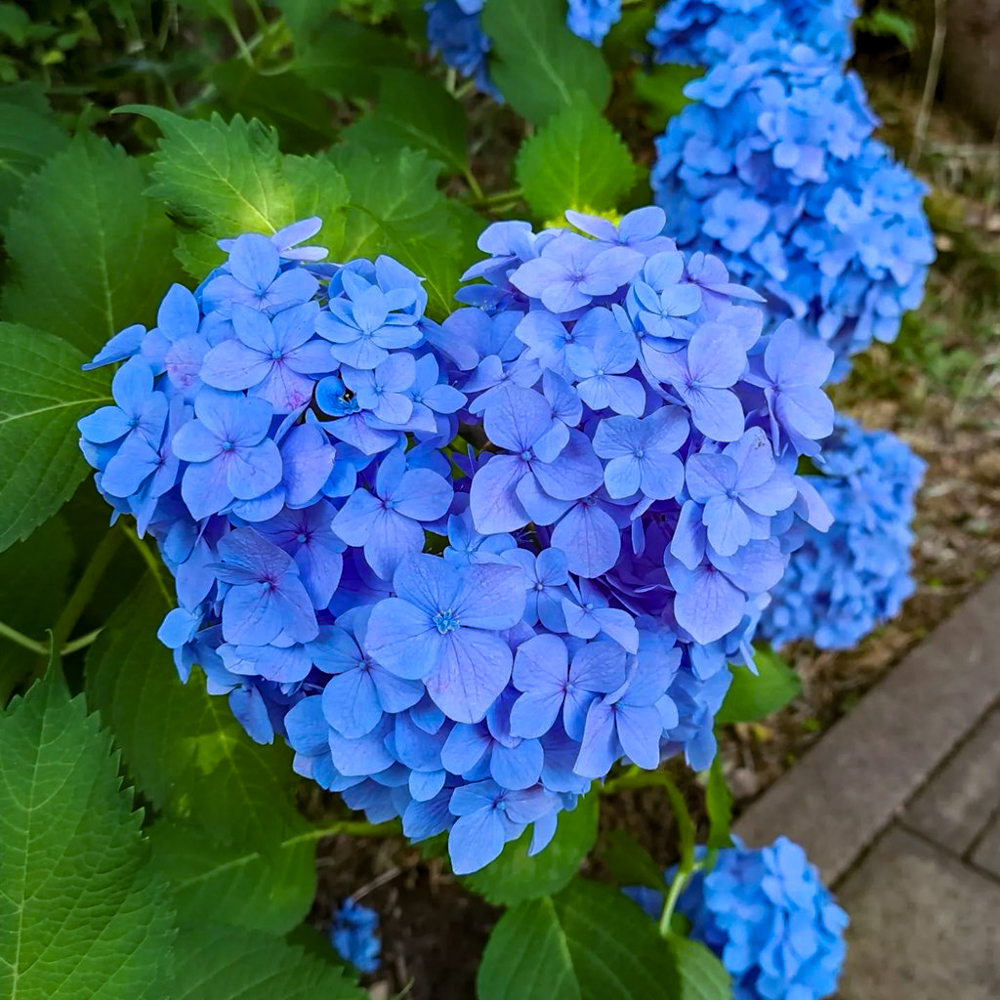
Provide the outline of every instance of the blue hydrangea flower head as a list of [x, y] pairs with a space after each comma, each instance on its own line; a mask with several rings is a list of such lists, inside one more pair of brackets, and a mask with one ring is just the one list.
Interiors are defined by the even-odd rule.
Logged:
[[377, 912], [356, 902], [348, 896], [336, 909], [330, 932], [331, 942], [342, 959], [355, 967], [359, 972], [368, 974], [376, 972], [379, 968], [381, 945], [378, 934], [379, 928], [379, 918]]
[[758, 294], [737, 283], [717, 256], [678, 252], [660, 208], [647, 206], [613, 224], [573, 212], [569, 225], [535, 233], [526, 222], [497, 223], [480, 236], [484, 259], [469, 268], [461, 306], [441, 325], [428, 320], [422, 280], [390, 257], [327, 264], [317, 248], [297, 246], [316, 232], [313, 219], [267, 238], [252, 233], [223, 242], [229, 259], [193, 292], [176, 285], [163, 299], [155, 329], [130, 328], [111, 340], [92, 365], [119, 365], [111, 383], [114, 404], [80, 420], [81, 447], [115, 516], [129, 512], [154, 537], [175, 580], [177, 603], [158, 631], [185, 682], [196, 664], [254, 741], [289, 743], [295, 768], [377, 822], [397, 817], [413, 841], [446, 833], [455, 872], [480, 869], [529, 828], [532, 853], [546, 848], [559, 816], [621, 759], [650, 769], [675, 753], [704, 769], [714, 756], [713, 718], [730, 684], [729, 660], [751, 663], [753, 630], [805, 523], [821, 531], [830, 518], [815, 490], [793, 471], [799, 454], [815, 455], [833, 423], [821, 384], [833, 354], [790, 323], [766, 333]]
[[[720, 850], [710, 871], [696, 873], [680, 895], [676, 909], [691, 922], [689, 936], [713, 950], [732, 977], [735, 1000], [823, 1000], [835, 993], [847, 950], [844, 937], [849, 918], [820, 879], [801, 847], [780, 836], [769, 848], [747, 849], [739, 842], [732, 848]], [[629, 887], [624, 891], [656, 920], [663, 906], [663, 895], [652, 890]], [[674, 870], [666, 872], [666, 882], [672, 881]]]
[[858, 12], [855, 0], [671, 0], [658, 10], [654, 26], [646, 35], [658, 63], [682, 63], [710, 67], [731, 56], [736, 49], [750, 38], [765, 36], [799, 41], [843, 64], [850, 58], [853, 52], [851, 25]]
[[825, 535], [806, 530], [800, 547], [792, 553], [788, 572], [772, 593], [772, 602], [761, 619], [761, 633], [775, 644], [807, 638], [823, 649], [851, 648], [879, 625], [895, 616], [916, 587], [911, 572], [912, 560], [914, 501], [927, 465], [903, 442], [887, 431], [868, 431], [848, 418], [838, 417], [834, 435], [823, 443], [823, 455], [816, 463], [821, 474], [806, 477], [833, 514], [834, 525]]
[[685, 91], [694, 101], [673, 118], [656, 144], [658, 157], [650, 178], [658, 202], [666, 211], [680, 247], [720, 256], [738, 280], [764, 295], [772, 321], [794, 318], [804, 332], [830, 345], [835, 355], [831, 378], [844, 378], [852, 355], [875, 340], [890, 341], [897, 336], [901, 315], [921, 302], [928, 266], [934, 258], [933, 238], [921, 205], [926, 188], [871, 136], [876, 120], [868, 108], [860, 81], [829, 57], [799, 41], [760, 32], [740, 42], [729, 56], [711, 64], [705, 76], [689, 84]]

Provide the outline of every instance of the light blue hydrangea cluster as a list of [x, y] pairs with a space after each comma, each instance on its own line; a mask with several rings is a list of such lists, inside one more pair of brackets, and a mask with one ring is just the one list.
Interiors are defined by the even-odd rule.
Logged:
[[658, 202], [666, 211], [679, 246], [719, 254], [737, 279], [764, 294], [774, 318], [793, 317], [836, 351], [833, 379], [842, 378], [848, 371], [850, 355], [867, 347], [873, 339], [891, 342], [897, 335], [902, 314], [920, 303], [928, 267], [934, 256], [932, 235], [920, 203], [927, 189], [871, 135], [875, 123], [858, 77], [804, 44], [753, 37], [684, 90], [695, 101], [672, 119], [657, 145], [658, 158], [650, 179]]
[[798, 454], [814, 454], [833, 426], [833, 410], [822, 389], [833, 354], [788, 323], [764, 337], [756, 294], [734, 283], [716, 257], [682, 254], [666, 236], [662, 209], [632, 212], [618, 225], [570, 212], [575, 227], [536, 233], [523, 221], [493, 224], [479, 238], [486, 259], [469, 269], [461, 307], [439, 326], [425, 315], [427, 296], [418, 277], [389, 257], [328, 266], [323, 250], [296, 247], [318, 230], [314, 219], [266, 237], [248, 234], [222, 244], [229, 256], [193, 293], [175, 285], [162, 302], [156, 328], [130, 327], [114, 338], [92, 364], [122, 362], [112, 381], [113, 404], [80, 421], [83, 449], [107, 502], [153, 534], [176, 581], [178, 604], [159, 629], [184, 678], [196, 663], [256, 741], [285, 737], [295, 751], [294, 766], [376, 822], [401, 815], [405, 834], [416, 841], [447, 831], [454, 870], [475, 871], [533, 824], [532, 850], [540, 850], [555, 831], [556, 816], [623, 757], [647, 769], [679, 751], [700, 769], [715, 755], [712, 720], [729, 684], [728, 659], [745, 657], [760, 611], [788, 561], [780, 539], [804, 520], [823, 531], [831, 517], [810, 483], [795, 474]]
[[880, 624], [895, 616], [916, 587], [911, 575], [912, 521], [915, 513], [914, 500], [927, 466], [906, 444], [887, 431], [867, 431], [848, 418], [838, 417], [835, 434], [824, 442], [823, 455], [815, 462], [823, 475], [807, 477], [834, 513], [834, 525], [825, 535], [806, 530], [802, 546], [792, 554], [788, 572], [772, 592], [772, 602], [761, 619], [761, 631], [774, 645], [807, 638], [823, 649], [849, 649]]
[[[433, 53], [438, 54], [449, 67], [474, 80], [479, 89], [500, 98], [490, 79], [487, 56], [491, 48], [490, 39], [482, 31], [480, 13], [488, 0], [429, 0], [425, 5], [427, 16], [427, 36]], [[568, 0], [567, 25], [576, 35], [598, 46], [621, 15], [621, 0]]]
[[[820, 879], [801, 847], [780, 836], [770, 848], [748, 849], [738, 842], [736, 847], [720, 850], [712, 870], [695, 874], [680, 896], [676, 910], [691, 922], [690, 936], [713, 951], [733, 978], [734, 1000], [822, 1000], [835, 994], [846, 951], [844, 935], [849, 918]], [[650, 889], [629, 887], [624, 891], [656, 920], [663, 908], [663, 894]], [[669, 871], [665, 879], [670, 883], [675, 871]]]
[[360, 904], [348, 896], [336, 909], [330, 932], [331, 943], [341, 958], [352, 965], [361, 973], [370, 974], [377, 971], [380, 963], [381, 943], [379, 937], [379, 917], [377, 912]]
[[803, 43], [841, 63], [847, 62], [852, 53], [851, 25], [857, 14], [856, 0], [671, 0], [657, 11], [654, 27], [647, 34], [657, 63], [681, 63], [710, 67], [730, 57], [752, 37], [791, 40]]

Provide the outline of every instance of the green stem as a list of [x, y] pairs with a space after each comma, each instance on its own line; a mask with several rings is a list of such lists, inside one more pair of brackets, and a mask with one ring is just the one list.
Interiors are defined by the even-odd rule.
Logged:
[[173, 606], [174, 599], [162, 576], [161, 565], [152, 551], [136, 534], [132, 529], [128, 527], [122, 521], [122, 530], [125, 536], [147, 566], [168, 606]]
[[517, 188], [512, 190], [486, 195], [478, 200], [478, 207], [494, 207], [516, 202], [523, 198], [523, 189]]
[[683, 866], [679, 867], [670, 886], [659, 922], [659, 932], [662, 938], [667, 938], [671, 931], [671, 925], [673, 914], [680, 896], [691, 876], [702, 868], [700, 863], [694, 862], [688, 871]]
[[52, 633], [52, 645], [57, 648], [62, 648], [90, 600], [110, 562], [121, 544], [122, 536], [120, 531], [111, 531], [106, 533], [94, 551], [88, 564], [57, 620]]
[[464, 176], [474, 199], [478, 202], [482, 202], [485, 197], [484, 193], [478, 181], [470, 169], [467, 166], [464, 171]]
[[14, 628], [0, 621], [0, 636], [1, 636], [34, 653], [44, 656], [48, 656], [49, 650], [48, 645], [32, 639]]
[[71, 641], [64, 645], [60, 652], [60, 656], [63, 657], [85, 648], [92, 644], [96, 640], [103, 630], [103, 627], [95, 629], [88, 633]]
[[252, 52], [248, 46], [247, 42], [239, 28], [238, 24], [234, 18], [229, 17], [223, 20], [228, 30], [236, 45], [241, 57], [251, 69], [255, 69], [255, 62]]
[[339, 835], [345, 835], [361, 837], [382, 837], [399, 835], [402, 831], [398, 821], [391, 821], [379, 824], [373, 824], [361, 821], [344, 820], [335, 822], [328, 826], [315, 828], [283, 841], [282, 846], [289, 846], [299, 843], [313, 841]]

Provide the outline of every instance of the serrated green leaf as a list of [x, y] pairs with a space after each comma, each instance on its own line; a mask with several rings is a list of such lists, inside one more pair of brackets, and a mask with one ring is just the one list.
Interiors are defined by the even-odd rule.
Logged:
[[176, 971], [170, 994], [171, 1000], [315, 1000], [366, 1000], [367, 995], [345, 977], [342, 969], [331, 963], [326, 963], [308, 954], [300, 947], [263, 933], [204, 924], [195, 924], [181, 929], [176, 941]]
[[137, 592], [119, 607], [88, 654], [86, 665], [86, 688], [89, 700], [111, 725], [130, 771], [150, 801], [170, 816], [198, 823], [207, 833], [228, 844], [274, 845], [285, 838], [298, 819], [291, 803], [295, 780], [291, 767], [291, 751], [283, 745], [262, 746], [252, 742], [232, 715], [225, 698], [207, 695], [200, 671], [194, 670], [186, 685], [180, 682], [169, 651], [156, 639], [156, 630], [169, 606], [149, 576]]
[[559, 812], [556, 832], [550, 844], [532, 858], [526, 854], [532, 836], [528, 830], [515, 841], [508, 843], [499, 858], [484, 868], [460, 879], [463, 885], [497, 905], [512, 906], [524, 901], [555, 893], [564, 888], [578, 872], [580, 865], [593, 846], [597, 835], [599, 796], [593, 791], [580, 800], [574, 810]]
[[170, 882], [176, 909], [181, 920], [197, 920], [242, 927], [278, 935], [288, 932], [306, 917], [315, 896], [315, 839], [297, 838], [291, 830], [285, 840], [268, 848], [220, 843], [207, 835], [195, 825], [166, 817], [153, 824], [149, 831], [156, 866]]
[[51, 333], [92, 355], [117, 331], [134, 323], [152, 324], [162, 295], [181, 272], [172, 259], [174, 229], [164, 212], [142, 194], [147, 183], [140, 163], [105, 140], [81, 134], [26, 181], [20, 202], [11, 213], [5, 236], [11, 274], [3, 299], [3, 318]]
[[565, 24], [565, 0], [490, 0], [482, 12], [483, 31], [492, 41], [491, 75], [496, 85], [515, 110], [535, 124], [542, 124], [552, 115], [573, 104], [580, 92], [597, 109], [603, 109], [611, 94], [611, 75], [598, 49], [573, 34]]
[[680, 987], [679, 1000], [731, 1000], [733, 993], [731, 978], [717, 957], [702, 943], [672, 933], [666, 943], [672, 955]]
[[424, 279], [430, 301], [428, 311], [433, 318], [439, 319], [451, 312], [460, 275], [471, 261], [473, 250], [467, 241], [478, 217], [464, 205], [446, 198], [436, 187], [439, 166], [422, 150], [404, 150], [390, 154], [376, 154], [352, 144], [339, 147], [332, 152], [335, 163], [346, 179], [351, 196], [345, 214], [345, 230], [340, 257], [345, 261], [359, 257], [373, 257], [380, 253], [390, 254]]
[[0, 997], [22, 1000], [161, 1000], [156, 983], [168, 973], [173, 920], [165, 883], [157, 879], [149, 862], [149, 848], [140, 831], [141, 813], [133, 813], [131, 795], [122, 791], [109, 735], [100, 731], [97, 715], [88, 716], [82, 696], [71, 700], [59, 670], [51, 668], [46, 677], [0, 714], [0, 910]]
[[635, 183], [637, 171], [627, 147], [599, 111], [589, 103], [580, 100], [554, 115], [521, 146], [516, 163], [517, 180], [536, 218], [543, 221], [560, 218], [567, 208], [597, 212], [614, 209]]
[[410, 71], [389, 69], [381, 74], [377, 107], [372, 113], [360, 118], [344, 131], [344, 140], [363, 146], [373, 152], [393, 152], [404, 148], [423, 149], [454, 173], [461, 174], [467, 170], [466, 136], [467, 120], [461, 107], [438, 80]]
[[674, 1000], [678, 997], [676, 973], [665, 942], [658, 935], [655, 923], [617, 890], [606, 885], [578, 878], [558, 895], [525, 902], [507, 911], [494, 929], [484, 953], [477, 980], [478, 1000], [634, 1000], [647, 997]]
[[656, 131], [663, 131], [671, 117], [680, 112], [691, 100], [682, 92], [687, 83], [703, 75], [703, 68], [680, 64], [664, 64], [653, 67], [648, 73], [638, 68], [632, 73], [632, 83], [635, 96], [640, 103], [648, 105], [650, 110], [644, 115], [646, 125]]
[[127, 106], [118, 110], [131, 110], [153, 119], [165, 135], [153, 157], [152, 184], [146, 193], [163, 201], [169, 212], [196, 232], [182, 234], [178, 254], [189, 274], [200, 279], [225, 256], [215, 245], [215, 240], [255, 231], [269, 236], [282, 227], [313, 214], [320, 214], [325, 225], [314, 241], [336, 253], [343, 221], [339, 215], [347, 194], [344, 180], [328, 158], [281, 156], [276, 132], [255, 119], [248, 122], [238, 114], [228, 124], [216, 113], [206, 120], [187, 120], [164, 109], [145, 106]]
[[20, 196], [25, 181], [49, 159], [66, 146], [69, 141], [64, 132], [57, 126], [41, 90], [23, 87], [0, 88], [0, 228], [6, 225], [8, 215]]
[[607, 845], [602, 854], [602, 859], [619, 885], [636, 885], [645, 886], [660, 892], [664, 891], [664, 875], [662, 869], [636, 840], [624, 830], [616, 829], [609, 832]]
[[725, 779], [720, 756], [716, 755], [710, 768], [706, 792], [706, 809], [709, 818], [710, 826], [707, 845], [711, 851], [729, 847], [733, 844], [730, 833], [732, 822], [732, 808], [733, 798]]
[[32, 530], [51, 516], [68, 500], [89, 471], [79, 449], [76, 421], [111, 400], [107, 375], [79, 370], [86, 359], [76, 348], [55, 337], [20, 325], [0, 322], [0, 552], [29, 535]]
[[758, 670], [757, 677], [746, 667], [730, 667], [733, 677], [731, 685], [716, 719], [718, 724], [757, 721], [779, 710], [792, 701], [801, 692], [801, 681], [791, 667], [768, 646], [757, 646], [755, 650], [754, 660]]
[[360, 97], [373, 98], [377, 94], [381, 72], [390, 67], [403, 68], [413, 66], [404, 44], [400, 40], [361, 25], [347, 17], [332, 14], [321, 25], [294, 36], [295, 55], [290, 68], [312, 87], [332, 96]]

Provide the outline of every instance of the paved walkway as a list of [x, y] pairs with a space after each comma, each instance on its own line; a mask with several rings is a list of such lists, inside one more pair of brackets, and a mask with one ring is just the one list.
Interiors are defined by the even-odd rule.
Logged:
[[1000, 1000], [1000, 576], [991, 580], [894, 669], [743, 816], [735, 829], [748, 844], [766, 844], [782, 832], [802, 845], [835, 890], [852, 918], [847, 966], [838, 996], [842, 1000]]

